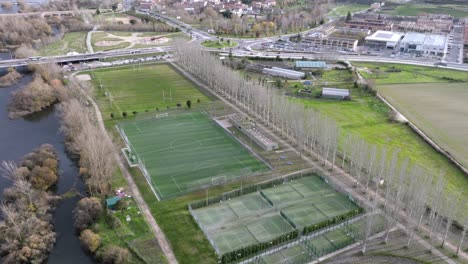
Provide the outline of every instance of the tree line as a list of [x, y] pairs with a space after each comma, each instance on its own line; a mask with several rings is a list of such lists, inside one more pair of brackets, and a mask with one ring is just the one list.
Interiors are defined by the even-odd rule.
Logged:
[[98, 262], [115, 264], [126, 263], [131, 253], [126, 249], [113, 244], [103, 245], [99, 230], [95, 225], [98, 219], [104, 218], [111, 228], [116, 228], [121, 225], [120, 220], [104, 209], [102, 198], [112, 194], [111, 185], [117, 166], [114, 154], [115, 150], [113, 144], [102, 129], [98, 126], [95, 113], [89, 109], [89, 103], [83, 93], [90, 94], [94, 91], [90, 82], [80, 82], [75, 77], [71, 76], [67, 85], [67, 95], [58, 107], [59, 116], [61, 121], [61, 131], [64, 135], [66, 148], [78, 161], [80, 168], [80, 173], [83, 177], [89, 192], [92, 196], [81, 198], [73, 212], [75, 221], [74, 225], [83, 246], [89, 253], [93, 254]]
[[[340, 167], [354, 177], [356, 190], [367, 195], [373, 205], [370, 210], [377, 209], [377, 200], [381, 196], [385, 214], [389, 221], [389, 231], [399, 220], [406, 225], [409, 246], [415, 234], [426, 223], [429, 239], [434, 242], [442, 236], [443, 246], [448, 236], [449, 229], [456, 218], [464, 235], [468, 227], [467, 204], [460, 199], [460, 194], [447, 190], [443, 171], [435, 175], [416, 164], [412, 164], [407, 157], [402, 157], [398, 150], [390, 150], [385, 146], [370, 144], [361, 138], [351, 134], [341, 135], [338, 125], [333, 120], [313, 109], [308, 108], [278, 93], [276, 89], [245, 79], [222, 64], [215, 56], [203, 51], [196, 44], [176, 42], [174, 52], [177, 62], [193, 75], [196, 76], [214, 92], [233, 103], [296, 146], [300, 153], [309, 155], [331, 171]], [[344, 138], [345, 143], [338, 146], [338, 138]], [[370, 217], [370, 228], [373, 221]], [[460, 248], [463, 241], [458, 242]], [[370, 195], [372, 188], [374, 195]]]
[[2, 216], [0, 223], [0, 254], [3, 258], [3, 263], [41, 263], [46, 260], [56, 240], [56, 234], [54, 231], [52, 214], [59, 199], [60, 198], [48, 192], [52, 186], [54, 186], [58, 180], [58, 157], [52, 145], [45, 144], [23, 157], [19, 164], [11, 161], [2, 161], [0, 168], [0, 172], [2, 176], [8, 179], [12, 182], [12, 186], [3, 190], [3, 200], [0, 206], [0, 212]]

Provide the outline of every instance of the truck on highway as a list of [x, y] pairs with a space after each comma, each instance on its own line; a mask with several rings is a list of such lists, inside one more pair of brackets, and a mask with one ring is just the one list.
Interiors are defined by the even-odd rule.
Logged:
[[33, 57], [29, 57], [28, 60], [31, 61], [36, 61], [41, 60], [42, 57], [40, 56], [31, 56]]

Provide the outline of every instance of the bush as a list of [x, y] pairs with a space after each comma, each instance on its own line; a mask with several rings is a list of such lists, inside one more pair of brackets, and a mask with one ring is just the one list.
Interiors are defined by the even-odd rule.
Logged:
[[101, 255], [101, 259], [103, 263], [115, 264], [119, 264], [126, 263], [128, 259], [130, 254], [128, 250], [114, 245], [111, 245], [106, 247]]
[[111, 113], [110, 116], [112, 118], [114, 118], [114, 113]]
[[127, 116], [127, 112], [123, 112], [122, 115], [125, 119]]
[[101, 243], [101, 238], [100, 236], [89, 229], [86, 229], [81, 232], [79, 239], [82, 244], [89, 252], [93, 253], [100, 247]]
[[74, 226], [79, 232], [87, 228], [96, 221], [96, 220], [102, 213], [103, 209], [101, 203], [99, 199], [95, 197], [90, 197], [92, 198], [85, 197], [78, 202], [77, 207], [73, 211], [75, 221]]

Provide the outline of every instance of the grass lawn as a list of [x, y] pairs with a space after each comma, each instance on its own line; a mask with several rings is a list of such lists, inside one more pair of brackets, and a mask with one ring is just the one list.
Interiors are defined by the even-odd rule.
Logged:
[[238, 45], [236, 42], [232, 41], [229, 42], [229, 43], [226, 41], [219, 41], [217, 40], [213, 41], [207, 40], [202, 43], [202, 46], [210, 48], [219, 48], [217, 49], [225, 48], [229, 48], [234, 47]]
[[[352, 82], [333, 85], [338, 88], [346, 88], [351, 89], [352, 101], [343, 101], [309, 98], [299, 98], [293, 99], [302, 103], [306, 106], [316, 109], [334, 119], [345, 133], [351, 133], [359, 136], [371, 143], [386, 147], [391, 150], [399, 149], [401, 157], [408, 157], [411, 161], [436, 174], [442, 170], [446, 171], [446, 178], [448, 182], [448, 189], [452, 191], [464, 191], [468, 186], [468, 178], [459, 170], [450, 163], [448, 159], [434, 150], [430, 145], [425, 142], [405, 124], [390, 122], [388, 118], [388, 107], [382, 102], [374, 97], [359, 89], [352, 88]], [[426, 70], [435, 75], [442, 76], [449, 73], [440, 69]], [[394, 77], [389, 74], [387, 78], [382, 80], [386, 81], [390, 80], [399, 81], [401, 77]], [[419, 78], [428, 82], [439, 78], [423, 76]], [[458, 72], [454, 72], [449, 75], [458, 78], [462, 75]], [[465, 199], [468, 199], [468, 193], [465, 192]], [[406, 76], [401, 73], [394, 73], [401, 76]], [[406, 75], [408, 79], [412, 75]], [[379, 83], [380, 79], [376, 81]]]
[[211, 185], [213, 179], [221, 179], [227, 181], [243, 176], [247, 176], [257, 172], [266, 171], [266, 166], [252, 155], [237, 142], [234, 138], [230, 136], [208, 116], [198, 111], [189, 111], [181, 113], [169, 113], [169, 116], [157, 119], [153, 117], [129, 122], [124, 122], [119, 125], [127, 136], [133, 150], [144, 163], [154, 188], [162, 199], [167, 199], [207, 185]]
[[375, 63], [353, 62], [353, 66], [354, 64], [365, 79], [375, 79], [377, 84], [397, 84], [420, 83], [438, 83], [443, 82], [447, 83], [453, 81], [468, 82], [468, 76], [467, 72], [433, 67], [428, 67], [409, 65], [385, 63]]
[[348, 12], [354, 13], [360, 11], [365, 10], [370, 8], [370, 6], [365, 4], [345, 4], [347, 5], [342, 5], [338, 6], [332, 10], [326, 15], [331, 16], [338, 17], [342, 16], [346, 16]]
[[[128, 204], [127, 209], [116, 210], [114, 213], [110, 212], [109, 215], [104, 214], [92, 227], [101, 237], [102, 246], [101, 244], [101, 251], [108, 245], [116, 245], [130, 250], [130, 257], [128, 263], [167, 263], [164, 255], [158, 243], [140, 211], [135, 202], [132, 198], [123, 198]], [[126, 221], [128, 215], [130, 217], [130, 221]], [[111, 224], [116, 221], [120, 224]]]
[[387, 85], [379, 85], [378, 88], [379, 93], [386, 97], [392, 105], [401, 110], [403, 114], [445, 149], [453, 155], [466, 167], [468, 167], [468, 138], [467, 134], [468, 128], [468, 122], [459, 122], [468, 116], [468, 107], [466, 107], [466, 101], [468, 98], [468, 83], [432, 83], [430, 84], [409, 84]]
[[43, 56], [63, 55], [69, 52], [75, 51], [76, 52], [83, 53], [87, 52], [86, 42], [86, 38], [87, 32], [71, 32], [64, 34], [63, 38], [43, 47], [39, 50], [39, 54]]
[[464, 17], [468, 17], [468, 9], [466, 5], [448, 4], [437, 4], [439, 5], [431, 4], [408, 4], [404, 5], [397, 6], [394, 10], [388, 12], [393, 15], [408, 16], [416, 16], [420, 15], [424, 13], [439, 14], [448, 14], [453, 16], [462, 18]]
[[[116, 118], [122, 117], [122, 112], [127, 112], [129, 116], [135, 111], [141, 113], [147, 111], [156, 111], [156, 107], [164, 111], [167, 107], [176, 108], [176, 104], [179, 103], [184, 106], [187, 100], [191, 100], [194, 107], [198, 99], [203, 103], [211, 100], [204, 94], [193, 84], [184, 78], [167, 64], [149, 64], [151, 65], [131, 66], [116, 67], [96, 70], [92, 72], [86, 72], [92, 75], [95, 87], [99, 87], [99, 83], [103, 85], [102, 90], [96, 89], [95, 96], [101, 108], [104, 119], [109, 119], [112, 112]], [[106, 91], [112, 100], [112, 107], [109, 103], [109, 98], [105, 96]]]

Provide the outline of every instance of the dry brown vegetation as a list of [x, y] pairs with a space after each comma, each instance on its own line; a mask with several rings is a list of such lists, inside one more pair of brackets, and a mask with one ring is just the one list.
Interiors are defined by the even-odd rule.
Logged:
[[0, 254], [3, 258], [1, 263], [41, 263], [45, 261], [55, 242], [56, 238], [56, 234], [53, 230], [52, 215], [55, 205], [59, 198], [49, 194], [46, 191], [57, 182], [58, 177], [57, 173], [58, 167], [57, 154], [51, 145], [46, 144], [26, 155], [18, 166], [13, 162], [3, 162], [0, 171], [2, 175], [12, 181], [13, 185], [5, 189], [3, 195], [4, 200], [0, 207], [0, 211], [2, 215], [3, 219], [0, 223]]
[[22, 75], [13, 68], [9, 68], [8, 71], [8, 73], [3, 76], [0, 77], [0, 87], [7, 87], [12, 85], [16, 83], [22, 76]]
[[58, 66], [50, 64], [51, 65], [36, 65], [30, 66], [30, 70], [34, 71], [34, 78], [32, 82], [23, 88], [17, 91], [12, 93], [12, 97], [8, 107], [10, 118], [17, 118], [41, 111], [60, 100], [62, 94], [64, 94], [60, 73]]
[[108, 193], [110, 190], [110, 183], [115, 171], [116, 166], [113, 154], [115, 150], [113, 144], [108, 138], [106, 134], [96, 125], [95, 117], [87, 107], [87, 103], [84, 99], [76, 98], [79, 94], [76, 89], [91, 89], [89, 83], [81, 83], [72, 77], [67, 90], [70, 94], [67, 99], [62, 102], [59, 107], [59, 113], [62, 121], [62, 125], [61, 129], [65, 136], [67, 149], [72, 153], [79, 156], [79, 163], [82, 168], [80, 169], [90, 192], [94, 194], [101, 193]]

